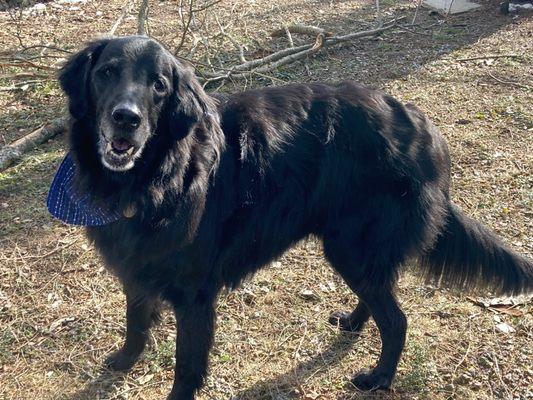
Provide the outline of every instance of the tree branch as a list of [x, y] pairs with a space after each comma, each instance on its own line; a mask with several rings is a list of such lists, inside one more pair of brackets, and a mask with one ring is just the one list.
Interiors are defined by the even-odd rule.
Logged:
[[138, 14], [138, 34], [141, 35], [147, 35], [146, 30], [146, 23], [148, 18], [149, 6], [149, 1], [147, 0], [142, 0], [141, 6], [140, 6]]
[[326, 37], [330, 37], [333, 36], [333, 33], [325, 30], [325, 29], [314, 26], [309, 25], [295, 24], [287, 25], [280, 29], [275, 30], [271, 34], [272, 37], [280, 37], [287, 34], [286, 32], [300, 34], [307, 34], [316, 36], [317, 35], [322, 34]]
[[125, 2], [121, 13], [117, 19], [115, 23], [108, 33], [111, 36], [113, 36], [120, 25], [129, 12], [130, 11], [130, 7], [134, 4], [134, 0], [126, 0]]
[[67, 129], [68, 117], [60, 117], [48, 124], [43, 126], [35, 130], [10, 144], [5, 146], [0, 149], [0, 172], [3, 171], [15, 163], [21, 156], [37, 146], [38, 145], [47, 141], [53, 137], [64, 132]]

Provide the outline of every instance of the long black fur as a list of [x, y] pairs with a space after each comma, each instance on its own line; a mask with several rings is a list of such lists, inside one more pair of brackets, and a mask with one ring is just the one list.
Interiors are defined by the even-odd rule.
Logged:
[[[102, 227], [86, 229], [108, 266], [123, 282], [128, 300], [127, 336], [125, 346], [107, 360], [110, 368], [129, 369], [143, 350], [161, 299], [174, 307], [178, 327], [176, 377], [170, 399], [192, 399], [205, 378], [214, 328], [214, 306], [218, 292], [224, 287], [235, 288], [246, 278], [310, 234], [323, 240], [325, 256], [361, 300], [353, 313], [336, 313], [330, 321], [344, 329], [359, 330], [371, 315], [380, 329], [383, 345], [381, 358], [374, 370], [355, 376], [354, 383], [362, 389], [386, 388], [391, 384], [405, 340], [406, 320], [392, 293], [399, 269], [408, 260], [417, 258], [431, 279], [465, 289], [479, 286], [509, 294], [532, 290], [532, 262], [509, 250], [483, 226], [465, 216], [450, 200], [450, 156], [441, 134], [415, 106], [403, 104], [385, 94], [348, 81], [338, 84], [299, 84], [253, 90], [215, 98], [205, 93], [191, 71], [153, 40], [141, 37], [97, 40], [72, 58], [62, 70], [59, 80], [69, 99], [73, 123], [70, 136], [71, 150], [77, 163], [79, 187], [94, 194], [95, 200], [124, 209], [133, 206], [137, 214]], [[143, 117], [154, 122], [142, 154], [131, 170], [113, 172], [103, 165], [97, 150], [99, 122], [106, 110], [98, 106], [103, 95], [93, 81], [92, 68], [111, 58], [128, 58], [131, 76], [151, 68], [172, 65], [171, 87], [166, 97], [159, 102], [151, 101], [149, 83], [138, 95], [147, 99], [142, 106]], [[106, 97], [118, 95], [134, 83], [123, 75]]]
[[450, 204], [445, 226], [440, 235], [434, 247], [420, 258], [420, 263], [430, 281], [450, 287], [466, 290], [482, 289], [487, 288], [498, 294], [517, 294], [531, 289], [532, 271], [531, 260], [522, 257], [505, 245], [491, 232], [481, 224], [465, 215], [457, 206]]

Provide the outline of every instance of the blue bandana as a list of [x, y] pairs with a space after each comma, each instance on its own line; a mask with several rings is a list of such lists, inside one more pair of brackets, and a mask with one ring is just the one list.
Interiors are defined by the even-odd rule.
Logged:
[[68, 224], [86, 226], [98, 226], [107, 224], [115, 221], [122, 217], [120, 213], [109, 208], [95, 205], [91, 202], [90, 193], [80, 193], [74, 186], [74, 178], [76, 171], [76, 166], [69, 152], [67, 153], [60, 166], [55, 176], [49, 191], [47, 199], [47, 207], [50, 213], [56, 218]]

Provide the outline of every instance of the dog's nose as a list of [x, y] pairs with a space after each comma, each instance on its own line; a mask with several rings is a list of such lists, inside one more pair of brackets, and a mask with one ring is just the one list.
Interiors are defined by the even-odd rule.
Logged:
[[136, 106], [130, 105], [118, 105], [112, 112], [112, 118], [114, 123], [121, 127], [130, 128], [136, 128], [140, 125], [141, 121], [141, 116], [139, 111]]

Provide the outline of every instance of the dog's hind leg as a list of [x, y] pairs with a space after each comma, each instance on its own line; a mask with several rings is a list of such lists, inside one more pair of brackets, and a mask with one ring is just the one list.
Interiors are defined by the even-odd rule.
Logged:
[[126, 323], [126, 337], [125, 342], [121, 349], [111, 354], [106, 360], [107, 367], [113, 370], [120, 371], [130, 369], [135, 363], [141, 354], [145, 347], [149, 337], [149, 331], [154, 321], [159, 320], [159, 299], [154, 298], [139, 294], [130, 288], [125, 288], [127, 302]]
[[385, 389], [389, 388], [396, 372], [397, 367], [405, 342], [407, 323], [406, 317], [400, 308], [393, 294], [390, 290], [371, 290], [357, 293], [359, 296], [367, 305], [378, 327], [382, 342], [382, 348], [379, 360], [375, 368], [371, 370], [362, 372], [355, 376], [352, 381], [356, 387], [362, 390], [368, 390]]
[[[407, 327], [407, 321], [394, 296], [391, 289], [386, 285], [378, 288], [363, 288], [358, 282], [354, 282], [346, 271], [338, 270], [341, 275], [354, 292], [358, 295], [360, 302], [356, 309], [350, 314], [340, 313], [339, 325], [344, 329], [342, 324], [346, 324], [348, 329], [354, 331], [359, 331], [371, 315], [378, 326], [382, 343], [381, 355], [375, 368], [371, 370], [362, 372], [355, 376], [352, 381], [356, 387], [362, 390], [372, 390], [389, 388], [395, 375], [398, 363], [404, 347]], [[335, 315], [329, 318], [331, 323]]]
[[[372, 390], [389, 388], [395, 375], [398, 363], [404, 346], [407, 326], [407, 321], [394, 296], [391, 274], [394, 277], [394, 268], [382, 268], [378, 265], [369, 265], [357, 254], [357, 250], [343, 242], [343, 238], [338, 236], [333, 240], [324, 240], [324, 250], [326, 256], [334, 268], [342, 277], [348, 285], [360, 299], [359, 305], [351, 314], [345, 313], [340, 313], [339, 325], [343, 328], [347, 327], [351, 330], [360, 330], [371, 314], [374, 319], [380, 332], [382, 343], [381, 355], [375, 368], [361, 373], [355, 376], [352, 381], [356, 387], [362, 390]], [[367, 271], [373, 271], [384, 272], [375, 274], [370, 285], [367, 276]], [[329, 322], [336, 323], [335, 319], [336, 315], [334, 313]], [[359, 267], [366, 264], [366, 268]]]

